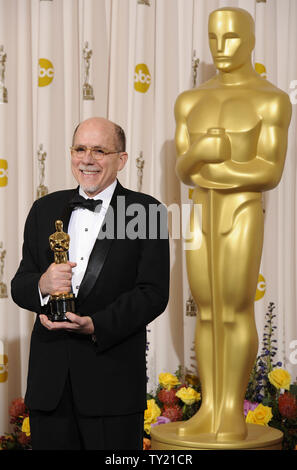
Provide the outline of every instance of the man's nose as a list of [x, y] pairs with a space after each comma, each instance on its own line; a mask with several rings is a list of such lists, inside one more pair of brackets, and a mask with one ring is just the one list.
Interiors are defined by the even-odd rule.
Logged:
[[86, 163], [94, 163], [94, 159], [91, 152], [91, 148], [86, 148], [86, 150], [83, 157], [83, 162]]

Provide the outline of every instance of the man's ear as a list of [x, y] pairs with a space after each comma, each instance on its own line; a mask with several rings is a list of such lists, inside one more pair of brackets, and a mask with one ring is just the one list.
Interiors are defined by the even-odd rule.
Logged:
[[128, 159], [128, 155], [127, 152], [121, 152], [119, 155], [118, 164], [119, 162], [118, 167], [118, 171], [121, 171], [124, 167], [125, 166]]

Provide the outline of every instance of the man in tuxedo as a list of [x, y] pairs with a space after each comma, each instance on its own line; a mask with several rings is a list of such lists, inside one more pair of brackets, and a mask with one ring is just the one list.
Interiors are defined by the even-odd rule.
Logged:
[[[145, 362], [146, 326], [165, 310], [168, 301], [169, 283], [169, 251], [165, 207], [151, 196], [131, 191], [121, 186], [117, 179], [117, 173], [124, 168], [128, 157], [125, 148], [125, 134], [119, 126], [103, 118], [89, 118], [76, 128], [71, 149], [71, 164], [73, 174], [79, 184], [77, 189], [54, 192], [34, 202], [25, 225], [22, 261], [11, 284], [12, 297], [19, 306], [37, 313], [32, 334], [26, 395], [25, 401], [30, 411], [30, 422], [33, 449], [142, 449], [143, 415], [146, 405], [146, 366]], [[58, 292], [73, 292], [76, 297], [76, 313], [67, 312], [68, 321], [54, 322], [47, 317], [48, 296]], [[55, 230], [55, 222], [62, 219], [64, 231], [70, 235], [69, 262], [55, 265], [48, 238]]]

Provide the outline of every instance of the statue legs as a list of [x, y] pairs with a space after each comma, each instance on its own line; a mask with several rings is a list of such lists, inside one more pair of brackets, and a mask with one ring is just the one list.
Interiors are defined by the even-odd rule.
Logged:
[[216, 440], [224, 442], [245, 439], [247, 431], [243, 410], [243, 401], [251, 370], [255, 360], [258, 348], [258, 341], [254, 315], [254, 303], [263, 243], [263, 216], [260, 198], [252, 194], [230, 194], [226, 196], [210, 189], [203, 205], [203, 217], [204, 229], [201, 248], [187, 251], [187, 265], [189, 281], [193, 297], [198, 305], [199, 315], [197, 319], [195, 343], [197, 363], [202, 389], [202, 404], [195, 416], [180, 425], [179, 436], [204, 433], [214, 433]]

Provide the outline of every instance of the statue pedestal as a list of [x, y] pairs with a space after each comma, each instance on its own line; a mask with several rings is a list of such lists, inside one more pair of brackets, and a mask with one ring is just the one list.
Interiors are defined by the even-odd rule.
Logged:
[[226, 442], [217, 442], [215, 439], [215, 434], [201, 434], [190, 436], [179, 436], [177, 430], [180, 425], [177, 421], [172, 423], [164, 424], [155, 427], [151, 429], [151, 446], [152, 450], [281, 450], [283, 436], [282, 432], [272, 427], [253, 424], [247, 424], [248, 432], [246, 439], [242, 441]]

